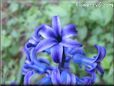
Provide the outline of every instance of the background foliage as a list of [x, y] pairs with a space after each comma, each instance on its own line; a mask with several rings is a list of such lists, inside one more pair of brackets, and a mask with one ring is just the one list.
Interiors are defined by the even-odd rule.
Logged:
[[[2, 23], [1, 42], [2, 46], [1, 47], [2, 57], [2, 61], [0, 61], [0, 67], [2, 74], [0, 77], [2, 80], [1, 84], [8, 84], [12, 82], [13, 81], [17, 81], [15, 82], [20, 83], [22, 80], [21, 71], [22, 63], [23, 65], [25, 55], [23, 53], [23, 48], [24, 44], [32, 34], [34, 32], [34, 28], [39, 25], [43, 23], [45, 23], [51, 25], [51, 20], [52, 16], [57, 15], [59, 15], [61, 19], [62, 26], [67, 25], [65, 24], [73, 23], [77, 25], [78, 33], [77, 39], [82, 43], [84, 44], [84, 47], [89, 57], [91, 57], [97, 53], [96, 49], [92, 46], [95, 44], [98, 44], [106, 47], [107, 53], [107, 57], [103, 60], [102, 65], [105, 69], [105, 73], [103, 77], [102, 77], [98, 75], [97, 78], [97, 82], [95, 83], [102, 84], [114, 84], [114, 77], [113, 79], [114, 72], [113, 68], [114, 68], [113, 64], [114, 66], [113, 54], [114, 56], [113, 47], [114, 47], [113, 42], [113, 38], [114, 20], [113, 7], [109, 6], [103, 5], [99, 7], [92, 6], [86, 7], [77, 6], [77, 2], [73, 1], [73, 0], [69, 2], [69, 1], [62, 0], [64, 1], [60, 1], [54, 0], [56, 1], [40, 0], [22, 0], [18, 1], [14, 0], [10, 1], [4, 0], [2, 2], [2, 6], [1, 10], [2, 12], [1, 25]], [[74, 72], [75, 72], [79, 71], [76, 66], [72, 66]], [[92, 3], [96, 4], [101, 3], [97, 0], [95, 0]], [[87, 0], [85, 1], [80, 2], [80, 4], [87, 3], [85, 4], [89, 3]], [[109, 4], [107, 3], [112, 3], [114, 2], [110, 1], [106, 3]], [[102, 3], [104, 3], [103, 0]]]

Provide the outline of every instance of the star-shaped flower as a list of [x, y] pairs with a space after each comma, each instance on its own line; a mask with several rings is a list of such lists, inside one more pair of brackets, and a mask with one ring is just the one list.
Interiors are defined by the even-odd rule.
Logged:
[[58, 16], [54, 16], [52, 19], [52, 28], [44, 24], [39, 32], [39, 34], [44, 38], [41, 42], [40, 41], [36, 47], [37, 52], [40, 52], [49, 48], [51, 48], [51, 56], [54, 62], [59, 63], [63, 62], [62, 61], [63, 51], [63, 47], [80, 47], [83, 45], [81, 44], [75, 40], [72, 40], [70, 37], [77, 35], [76, 26], [74, 24], [70, 24], [66, 26], [62, 29], [60, 22], [60, 20]]

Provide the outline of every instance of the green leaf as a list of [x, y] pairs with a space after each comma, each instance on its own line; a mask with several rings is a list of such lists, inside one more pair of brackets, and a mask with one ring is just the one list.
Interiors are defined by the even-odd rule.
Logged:
[[104, 69], [109, 69], [111, 65], [112, 57], [111, 55], [109, 56], [110, 55], [106, 56], [102, 62], [102, 65]]
[[15, 2], [11, 2], [13, 3], [10, 3], [9, 10], [10, 12], [14, 12], [18, 10], [19, 6], [19, 4]]
[[18, 32], [15, 30], [14, 29], [11, 33], [11, 35], [15, 38], [19, 38], [19, 32]]
[[61, 16], [66, 16], [67, 15], [67, 11], [63, 8], [59, 6], [53, 5], [48, 5], [46, 9], [46, 12], [45, 13], [51, 17], [56, 15]]
[[92, 29], [92, 35], [99, 35], [103, 33], [103, 29], [99, 26], [97, 26], [97, 27]]
[[113, 34], [109, 33], [106, 33], [104, 36], [107, 41], [113, 43]]
[[[69, 23], [70, 17], [70, 11], [69, 13], [70, 6], [67, 7], [67, 9], [61, 5], [57, 6], [58, 5], [47, 5], [46, 7], [45, 14], [50, 17], [48, 18], [50, 19], [54, 16], [60, 16], [62, 23], [61, 21], [62, 26], [68, 23]], [[65, 4], [64, 2], [63, 6]]]
[[114, 80], [112, 79], [114, 78], [112, 73], [111, 77], [107, 72], [105, 72], [103, 78], [106, 84], [114, 85], [113, 84]]
[[12, 41], [12, 38], [9, 36], [5, 36], [1, 39], [2, 45], [3, 48], [9, 47]]
[[89, 17], [90, 20], [98, 23], [99, 24], [100, 24], [104, 23], [103, 16], [101, 11], [100, 8], [95, 8], [97, 9], [94, 9], [91, 13]]
[[78, 35], [79, 39], [83, 41], [86, 37], [87, 35], [87, 33], [88, 31], [86, 26], [82, 27], [79, 27], [78, 30]]
[[13, 55], [16, 55], [19, 51], [19, 45], [15, 44], [16, 45], [11, 46], [11, 48], [9, 48], [9, 52]]
[[98, 40], [98, 39], [96, 35], [92, 36], [91, 36], [87, 42], [90, 46], [91, 45], [97, 44]]
[[103, 19], [104, 21], [104, 25], [108, 24], [110, 21], [111, 19], [112, 21], [113, 11], [113, 7], [109, 6], [102, 6], [101, 10], [102, 10]]
[[109, 23], [112, 18], [113, 12], [113, 8], [110, 6], [102, 6], [102, 7], [94, 9], [92, 11], [89, 16], [89, 18], [90, 20], [99, 24], [102, 26], [104, 26]]

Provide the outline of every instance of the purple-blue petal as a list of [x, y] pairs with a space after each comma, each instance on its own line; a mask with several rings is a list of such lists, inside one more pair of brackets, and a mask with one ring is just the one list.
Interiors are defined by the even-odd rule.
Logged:
[[96, 78], [96, 74], [93, 72], [92, 71], [91, 76], [85, 76], [81, 78], [80, 78], [76, 76], [76, 82], [77, 80], [76, 84], [79, 85], [91, 85], [95, 82]]
[[76, 79], [74, 74], [71, 74], [71, 80], [70, 84], [72, 85], [76, 85]]
[[30, 84], [30, 80], [32, 76], [34, 73], [33, 71], [29, 71], [29, 73], [28, 71], [24, 77], [24, 83], [25, 85]]
[[52, 26], [56, 34], [57, 37], [58, 35], [61, 36], [62, 31], [61, 27], [60, 20], [58, 16], [54, 16], [52, 19]]
[[97, 66], [97, 70], [100, 72], [101, 76], [104, 74], [104, 70], [99, 63]]
[[46, 52], [48, 54], [52, 53], [51, 52], [51, 48], [49, 48], [45, 50], [42, 52]]
[[36, 72], [41, 74], [45, 73], [48, 68], [49, 67], [45, 64], [39, 63], [36, 64], [38, 65], [34, 64], [25, 64], [25, 68], [28, 69], [36, 71]]
[[87, 71], [91, 71], [95, 69], [97, 65], [97, 63], [94, 63], [93, 60], [94, 59], [92, 59], [80, 54], [75, 54], [73, 57], [73, 59], [74, 63], [81, 64], [83, 64], [86, 68]]
[[36, 27], [34, 32], [34, 36], [36, 39], [36, 41], [38, 37], [39, 38], [40, 37], [39, 32], [42, 28], [43, 24], [41, 25]]
[[45, 39], [41, 41], [37, 44], [36, 48], [35, 46], [37, 52], [40, 52], [49, 48], [50, 48], [56, 44], [58, 43], [54, 40], [49, 39]]
[[37, 45], [38, 41], [37, 41], [32, 38], [30, 40], [29, 38], [28, 45], [26, 46], [31, 47], [35, 47]]
[[42, 25], [35, 27], [35, 30], [32, 36], [32, 40], [33, 39], [37, 42], [41, 41], [40, 40], [41, 35], [40, 37], [39, 32], [41, 29]]
[[38, 81], [38, 85], [51, 85], [52, 83], [50, 76], [45, 76], [47, 77], [44, 77]]
[[47, 59], [43, 59], [43, 57], [41, 58], [42, 57], [38, 57], [38, 62], [43, 63], [49, 65], [50, 64], [48, 60]]
[[49, 65], [49, 64], [48, 60], [44, 59], [40, 57], [37, 58], [37, 54], [35, 48], [31, 49], [30, 55], [31, 61], [32, 62], [36, 64], [39, 63], [43, 63]]
[[47, 25], [43, 24], [45, 25], [42, 25], [42, 28], [39, 32], [39, 33], [43, 38], [50, 39], [54, 39], [56, 36], [53, 29]]
[[26, 64], [24, 64], [22, 69], [22, 74], [25, 75], [29, 70], [25, 67], [24, 66]]
[[78, 47], [82, 47], [82, 44], [75, 40], [69, 39], [63, 39], [61, 43], [59, 43], [65, 47], [71, 47], [69, 48]]
[[65, 70], [61, 72], [61, 84], [65, 84], [63, 85], [67, 84], [70, 84], [71, 80], [70, 74]]
[[97, 48], [98, 53], [96, 57], [95, 58], [95, 62], [101, 62], [104, 58], [106, 55], [106, 49], [105, 48], [101, 46], [95, 45], [96, 50]]
[[53, 46], [51, 50], [51, 56], [54, 62], [59, 63], [63, 62], [62, 61], [63, 50], [63, 46], [62, 46], [58, 44], [54, 46]]
[[86, 55], [84, 51], [83, 47], [79, 47], [77, 48], [66, 48], [65, 50], [67, 55], [72, 55], [70, 56], [77, 54], [79, 54]]
[[54, 69], [52, 72], [51, 76], [51, 80], [54, 86], [55, 85], [62, 83], [61, 82], [60, 77], [60, 73], [59, 69]]
[[64, 64], [64, 68], [70, 69], [70, 62], [71, 58], [70, 57], [66, 57], [65, 60]]
[[25, 44], [24, 51], [28, 60], [30, 60], [30, 56], [29, 47], [28, 49], [27, 44]]
[[35, 48], [32, 48], [30, 52], [30, 56], [31, 62], [37, 63], [37, 54]]
[[70, 24], [66, 26], [65, 26], [62, 31], [62, 35], [64, 38], [73, 37], [71, 36], [76, 36], [77, 34], [76, 26], [74, 24]]

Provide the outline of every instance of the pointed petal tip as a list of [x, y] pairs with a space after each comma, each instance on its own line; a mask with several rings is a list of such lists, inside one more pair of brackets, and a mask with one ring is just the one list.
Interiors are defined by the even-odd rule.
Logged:
[[97, 50], [98, 53], [95, 59], [96, 62], [101, 62], [103, 60], [106, 55], [106, 51], [105, 47], [101, 46], [94, 44], [96, 45], [94, 45]]
[[62, 61], [63, 49], [64, 48], [60, 45], [58, 44], [54, 46], [51, 50], [51, 55], [54, 62], [59, 63]]

